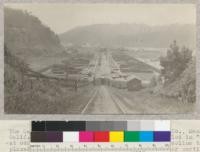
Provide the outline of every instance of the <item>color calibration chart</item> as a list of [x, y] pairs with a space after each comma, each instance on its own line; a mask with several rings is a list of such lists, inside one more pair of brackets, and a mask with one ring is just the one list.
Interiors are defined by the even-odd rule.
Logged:
[[116, 151], [125, 152], [134, 151], [138, 152], [145, 151], [161, 151], [165, 152], [170, 151], [171, 134], [170, 121], [168, 120], [162, 121], [158, 120], [154, 121], [150, 120], [146, 120], [142, 121], [31, 121], [31, 133], [30, 137], [31, 145], [31, 152], [46, 151], [44, 152], [53, 151], [57, 152], [61, 151], [65, 152], [70, 151]]
[[78, 143], [85, 142], [143, 142], [170, 142], [171, 140], [170, 121], [67, 121], [43, 121], [39, 122], [32, 122], [31, 142], [70, 142], [74, 142]]
[[13, 121], [7, 120], [1, 121], [0, 128], [0, 149], [4, 152], [105, 152], [176, 152], [200, 152], [200, 121], [196, 120], [157, 120], [125, 121], [37, 121], [17, 120]]

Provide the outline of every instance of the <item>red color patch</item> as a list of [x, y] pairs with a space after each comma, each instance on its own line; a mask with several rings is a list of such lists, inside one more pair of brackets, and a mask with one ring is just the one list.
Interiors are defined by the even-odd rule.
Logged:
[[109, 132], [107, 131], [102, 131], [100, 132], [94, 132], [94, 141], [97, 142], [109, 142]]

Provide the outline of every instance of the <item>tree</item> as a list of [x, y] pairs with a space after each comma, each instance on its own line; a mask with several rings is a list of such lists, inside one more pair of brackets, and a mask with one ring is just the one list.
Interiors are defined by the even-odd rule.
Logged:
[[185, 47], [184, 46], [181, 50], [179, 47], [176, 42], [175, 40], [170, 46], [170, 47], [167, 52], [167, 55], [165, 57], [161, 57], [160, 60], [160, 64], [163, 68], [161, 70], [161, 76], [163, 76], [165, 81], [165, 83], [170, 83], [177, 79], [180, 75], [186, 68], [189, 62], [192, 58], [192, 51]]
[[151, 78], [150, 85], [151, 87], [155, 87], [157, 84], [156, 76], [154, 76]]
[[188, 64], [188, 68], [185, 70], [184, 71], [181, 75], [180, 84], [182, 85], [180, 85], [181, 87], [180, 94], [182, 98], [182, 101], [187, 102], [195, 102], [196, 100], [196, 74], [195, 76], [196, 72], [196, 64], [195, 59], [192, 59]]

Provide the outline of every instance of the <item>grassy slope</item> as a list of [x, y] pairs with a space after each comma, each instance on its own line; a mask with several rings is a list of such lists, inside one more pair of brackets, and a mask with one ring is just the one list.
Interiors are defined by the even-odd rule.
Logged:
[[22, 73], [20, 69], [23, 68], [19, 65], [17, 66], [18, 68], [15, 67], [16, 61], [20, 61], [17, 57], [8, 55], [10, 56], [5, 56], [5, 84], [5, 88], [4, 92], [5, 96], [5, 112], [8, 113], [17, 113], [21, 114], [28, 113], [32, 114], [33, 113], [37, 114], [48, 113], [67, 113], [67, 110], [71, 101], [75, 99], [77, 97], [90, 91], [90, 86], [87, 86], [79, 88], [78, 92], [75, 92], [73, 88], [68, 88], [63, 86], [57, 82], [52, 82], [48, 80], [41, 80], [43, 79], [37, 80], [33, 80], [32, 87], [31, 89], [31, 80]]
[[171, 98], [159, 95], [160, 94], [153, 94], [150, 89], [145, 89], [140, 91], [134, 92], [129, 92], [125, 90], [121, 90], [114, 88], [112, 88], [113, 92], [118, 95], [122, 95], [121, 96], [123, 102], [123, 97], [127, 98], [130, 102], [131, 101], [129, 106], [131, 109], [132, 110], [132, 114], [180, 114], [185, 113], [183, 114], [195, 112], [194, 111], [195, 107], [195, 104], [191, 103], [186, 103], [178, 102], [178, 99], [176, 98]]

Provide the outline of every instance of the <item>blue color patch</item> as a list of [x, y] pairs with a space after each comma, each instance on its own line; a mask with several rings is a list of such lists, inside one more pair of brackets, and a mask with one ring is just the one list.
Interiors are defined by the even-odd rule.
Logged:
[[140, 134], [140, 142], [153, 142], [153, 131], [141, 131]]
[[158, 131], [154, 132], [154, 141], [157, 142], [170, 142], [171, 140], [171, 132], [169, 131]]

